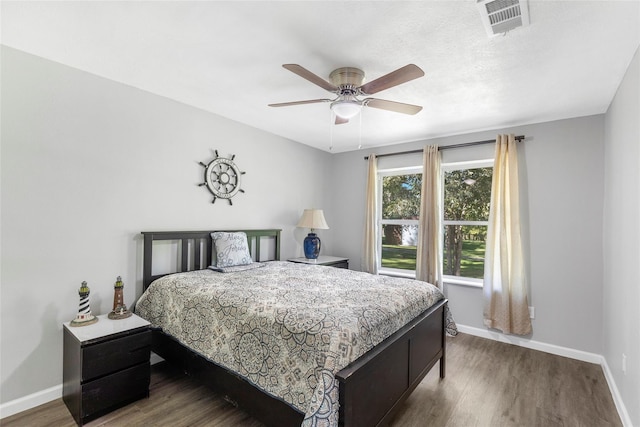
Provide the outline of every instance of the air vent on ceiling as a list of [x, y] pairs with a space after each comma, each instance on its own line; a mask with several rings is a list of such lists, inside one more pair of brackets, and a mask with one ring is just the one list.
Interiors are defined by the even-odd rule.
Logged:
[[518, 27], [528, 25], [529, 21], [528, 0], [477, 0], [477, 5], [486, 30], [489, 36], [494, 36], [499, 34], [503, 34]]

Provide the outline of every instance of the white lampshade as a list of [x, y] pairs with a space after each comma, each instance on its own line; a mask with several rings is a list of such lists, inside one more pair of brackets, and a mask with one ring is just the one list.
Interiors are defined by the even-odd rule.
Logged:
[[361, 110], [361, 105], [359, 102], [350, 100], [343, 100], [339, 101], [336, 101], [331, 104], [331, 110], [338, 116], [345, 119], [350, 119], [357, 115]]
[[296, 227], [315, 229], [329, 229], [329, 228], [324, 217], [323, 210], [319, 209], [305, 209]]

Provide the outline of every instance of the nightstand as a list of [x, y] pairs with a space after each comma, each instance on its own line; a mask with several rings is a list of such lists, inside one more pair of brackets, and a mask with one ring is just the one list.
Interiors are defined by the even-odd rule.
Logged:
[[292, 262], [308, 264], [315, 265], [332, 266], [332, 267], [348, 269], [349, 267], [349, 259], [343, 257], [327, 256], [321, 255], [316, 259], [308, 259], [304, 257], [287, 259]]
[[64, 351], [63, 364], [63, 400], [76, 421], [80, 426], [117, 408], [149, 395], [151, 332], [149, 328], [149, 322], [134, 314], [127, 319], [111, 320], [105, 315], [98, 316], [99, 322], [87, 326], [71, 327], [67, 321], [63, 326]]

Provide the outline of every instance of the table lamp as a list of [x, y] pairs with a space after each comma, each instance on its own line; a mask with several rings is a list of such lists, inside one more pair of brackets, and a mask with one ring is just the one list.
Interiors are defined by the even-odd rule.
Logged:
[[296, 227], [305, 228], [309, 228], [310, 230], [309, 234], [305, 237], [303, 245], [305, 257], [308, 259], [317, 259], [321, 248], [321, 241], [314, 232], [314, 229], [329, 229], [324, 217], [323, 211], [320, 209], [305, 209]]

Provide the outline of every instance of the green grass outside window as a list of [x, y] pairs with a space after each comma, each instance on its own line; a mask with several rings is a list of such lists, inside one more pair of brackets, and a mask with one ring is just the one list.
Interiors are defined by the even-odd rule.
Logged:
[[[478, 278], [482, 279], [484, 274], [484, 265], [485, 241], [466, 240], [463, 242], [461, 268], [461, 277]], [[416, 270], [416, 265], [417, 250], [416, 246], [388, 245], [382, 244], [382, 267], [409, 270]], [[445, 275], [447, 270], [445, 263], [444, 268]]]

